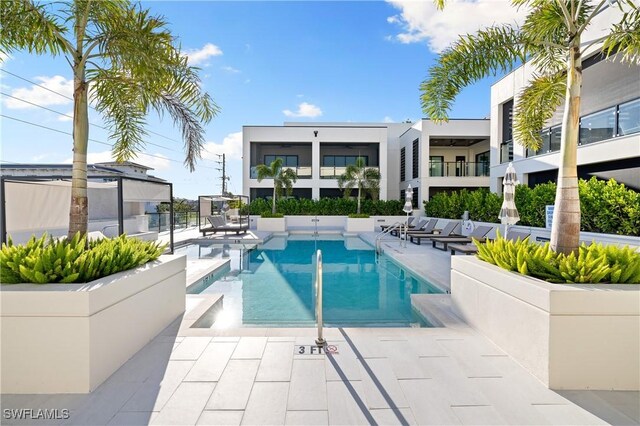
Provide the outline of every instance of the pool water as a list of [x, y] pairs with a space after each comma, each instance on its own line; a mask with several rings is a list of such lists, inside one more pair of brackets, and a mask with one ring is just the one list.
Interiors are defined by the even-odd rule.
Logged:
[[429, 325], [412, 309], [410, 295], [418, 293], [443, 293], [440, 289], [408, 272], [384, 255], [378, 257], [378, 263], [373, 248], [358, 238], [308, 239], [274, 237], [264, 244], [249, 248], [237, 246], [198, 248], [198, 255], [202, 257], [203, 252], [231, 260], [224, 270], [209, 278], [195, 283], [188, 288], [188, 293], [224, 293], [223, 311], [216, 319], [212, 327], [271, 326], [313, 326], [315, 322], [315, 255], [318, 249], [322, 251], [323, 261], [323, 313], [325, 326], [371, 326], [420, 327]]

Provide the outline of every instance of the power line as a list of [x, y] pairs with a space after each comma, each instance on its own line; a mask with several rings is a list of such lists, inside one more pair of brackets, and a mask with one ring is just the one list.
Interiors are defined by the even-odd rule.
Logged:
[[[2, 114], [0, 114], [0, 118], [1, 117], [19, 122], [51, 131], [71, 136], [74, 135], [70, 132], [64, 131], [39, 124], [24, 120]], [[139, 155], [144, 155], [150, 157], [161, 159], [182, 164], [180, 161], [169, 158], [146, 153], [139, 153]], [[106, 142], [90, 138], [88, 140], [96, 143], [112, 147], [112, 145]], [[215, 170], [214, 167], [201, 166], [199, 167]]]
[[[31, 105], [65, 117], [73, 119], [74, 118], [72, 115], [66, 114], [38, 104], [32, 102], [0, 91], [0, 95], [2, 95]], [[144, 143], [165, 149], [170, 151], [177, 152], [176, 150], [168, 147], [151, 142], [146, 142]], [[105, 130], [110, 131], [110, 129], [106, 127], [90, 122], [89, 124], [98, 128]]]
[[[14, 77], [22, 80], [29, 83], [46, 90], [50, 92], [58, 95], [69, 100], [73, 101], [73, 98], [42, 85], [26, 78], [6, 70], [0, 67], [0, 70]], [[146, 132], [158, 136], [176, 143], [180, 143], [180, 141], [157, 132], [149, 130], [146, 130]], [[95, 108], [89, 105], [90, 108], [97, 111]], [[168, 149], [170, 148], [162, 147]]]

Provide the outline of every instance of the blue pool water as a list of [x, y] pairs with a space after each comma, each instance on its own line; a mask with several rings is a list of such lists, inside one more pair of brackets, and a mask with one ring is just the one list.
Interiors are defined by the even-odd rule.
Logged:
[[249, 248], [230, 246], [191, 247], [191, 257], [228, 257], [232, 261], [221, 272], [189, 287], [188, 293], [224, 293], [223, 312], [215, 321], [213, 327], [264, 326], [313, 326], [315, 322], [315, 252], [322, 249], [323, 261], [324, 307], [323, 311], [325, 326], [392, 326], [403, 327], [428, 325], [412, 310], [410, 295], [417, 293], [441, 293], [441, 290], [411, 274], [383, 255], [376, 261], [374, 249], [358, 238], [320, 239], [279, 238], [275, 236], [264, 244]]

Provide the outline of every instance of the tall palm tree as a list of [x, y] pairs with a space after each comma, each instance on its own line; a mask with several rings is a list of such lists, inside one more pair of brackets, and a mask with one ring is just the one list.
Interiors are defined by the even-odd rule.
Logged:
[[[475, 34], [462, 36], [440, 55], [437, 64], [430, 69], [428, 79], [421, 84], [423, 110], [434, 121], [446, 121], [451, 104], [462, 88], [489, 75], [510, 71], [527, 60], [538, 70], [520, 94], [514, 113], [514, 139], [526, 147], [537, 150], [542, 142], [540, 130], [564, 101], [559, 173], [550, 246], [556, 251], [567, 253], [578, 250], [580, 222], [577, 169], [577, 155], [582, 77], [582, 58], [585, 52], [601, 52], [607, 59], [635, 64], [640, 63], [640, 10], [633, 0], [618, 0], [614, 6], [610, 0], [511, 0], [513, 7], [526, 7], [528, 13], [522, 26], [507, 25], [495, 26], [481, 30]], [[619, 20], [611, 24], [605, 35], [593, 40], [583, 41], [583, 35], [593, 18], [608, 7], [617, 7], [621, 11]], [[444, 7], [446, 0], [435, 0], [436, 5], [440, 8]]]
[[283, 162], [282, 158], [276, 158], [269, 166], [262, 164], [256, 167], [258, 183], [265, 179], [273, 179], [274, 183], [272, 202], [272, 214], [276, 214], [276, 199], [280, 197], [284, 191], [289, 197], [291, 194], [293, 189], [293, 185], [297, 180], [297, 175], [294, 170], [287, 168], [283, 168]]
[[361, 200], [363, 193], [369, 193], [376, 200], [378, 196], [381, 176], [377, 168], [367, 167], [364, 158], [357, 157], [355, 164], [347, 165], [345, 173], [338, 177], [338, 182], [339, 188], [343, 190], [345, 198], [348, 198], [352, 189], [356, 186], [358, 190], [357, 201], [357, 213], [360, 214], [361, 210]]
[[79, 0], [49, 3], [32, 0], [15, 0], [0, 2], [0, 51], [4, 53], [21, 50], [41, 55], [64, 56], [70, 66], [74, 77], [73, 144], [73, 159], [69, 238], [77, 232], [86, 233], [88, 221], [87, 174], [87, 156], [89, 132], [88, 111], [90, 99], [103, 116], [110, 131], [109, 139], [113, 142], [113, 155], [118, 162], [133, 158], [145, 147], [145, 118], [150, 110], [156, 110], [160, 116], [167, 112], [182, 132], [186, 157], [184, 163], [193, 172], [204, 142], [204, 124], [208, 123], [219, 110], [209, 95], [202, 91], [196, 68], [189, 66], [176, 41], [167, 28], [167, 24], [162, 17], [151, 15], [150, 11], [123, 0]]

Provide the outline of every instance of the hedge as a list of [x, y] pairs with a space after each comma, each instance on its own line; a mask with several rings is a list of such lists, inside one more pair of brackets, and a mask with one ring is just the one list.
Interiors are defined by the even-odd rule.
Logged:
[[[603, 181], [593, 177], [589, 180], [579, 180], [579, 193], [581, 204], [581, 231], [637, 236], [640, 235], [640, 194], [612, 180]], [[455, 219], [459, 219], [466, 209], [470, 212], [470, 220], [499, 223], [498, 215], [502, 202], [502, 197], [485, 189], [470, 191], [464, 189], [457, 192], [435, 194], [430, 201], [424, 203], [427, 216]], [[517, 185], [515, 195], [515, 202], [521, 218], [519, 225], [545, 227], [545, 206], [555, 204], [556, 183], [551, 182], [530, 188], [524, 185]]]
[[[318, 200], [289, 198], [277, 200], [276, 207], [277, 212], [284, 215], [344, 215], [355, 214], [357, 210], [357, 204], [356, 200], [341, 198], [322, 198]], [[402, 210], [403, 202], [396, 200], [361, 200], [361, 213], [367, 215], [402, 215], [406, 214]], [[271, 212], [271, 201], [260, 198], [254, 200], [247, 206], [243, 206], [242, 213], [245, 214], [260, 215]]]

